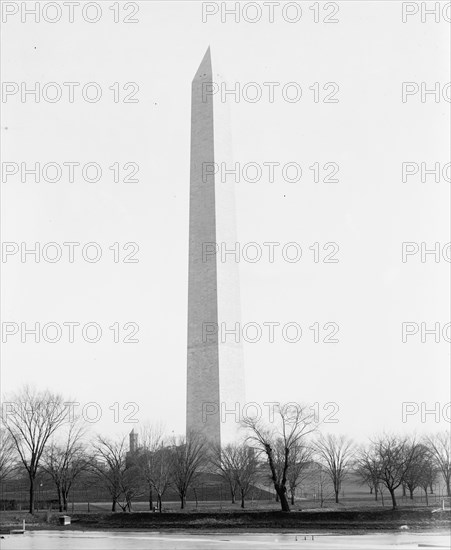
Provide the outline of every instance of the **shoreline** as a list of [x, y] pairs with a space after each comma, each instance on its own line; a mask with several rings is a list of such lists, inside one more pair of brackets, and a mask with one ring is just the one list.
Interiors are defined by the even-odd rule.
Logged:
[[[135, 529], [128, 528], [124, 529], [118, 528], [98, 528], [86, 527], [74, 529], [69, 526], [65, 528], [54, 527], [48, 526], [37, 526], [32, 528], [26, 529], [26, 533], [40, 532], [57, 533], [111, 533], [165, 535], [171, 536], [184, 535], [214, 536], [219, 534], [230, 535], [251, 535], [256, 536], [260, 535], [264, 536], [275, 535], [290, 535], [323, 537], [342, 536], [357, 536], [382, 534], [425, 534], [448, 535], [450, 531], [443, 526], [437, 527], [432, 526], [419, 528], [411, 528], [404, 530], [392, 527], [383, 527], [379, 529], [357, 527], [353, 529], [347, 529], [343, 527], [335, 529], [319, 530], [318, 526], [309, 528], [305, 526], [301, 526], [297, 529], [286, 529], [274, 530], [274, 528], [245, 529], [243, 528], [229, 528], [219, 529], [215, 531], [210, 528], [201, 528], [196, 530], [190, 529], [169, 529], [161, 530], [137, 528]], [[0, 536], [16, 536], [7, 531], [2, 531]]]
[[60, 513], [39, 513], [31, 517], [26, 513], [2, 512], [0, 524], [0, 534], [9, 534], [11, 529], [16, 529], [25, 518], [27, 531], [52, 531], [99, 532], [106, 531], [163, 533], [168, 534], [209, 534], [218, 533], [283, 534], [315, 534], [319, 536], [346, 534], [360, 535], [374, 533], [450, 531], [451, 525], [451, 512], [446, 510], [434, 513], [430, 510], [354, 510], [356, 511], [303, 512], [295, 511], [287, 513], [276, 511], [221, 512], [157, 513], [146, 512], [124, 513], [82, 513], [68, 514], [71, 518], [71, 524], [64, 526], [59, 524]]

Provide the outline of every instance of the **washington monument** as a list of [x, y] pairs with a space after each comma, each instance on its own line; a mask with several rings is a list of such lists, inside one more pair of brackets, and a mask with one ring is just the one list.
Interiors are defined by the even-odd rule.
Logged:
[[211, 57], [208, 49], [192, 81], [191, 142], [189, 238], [187, 381], [187, 435], [191, 432], [202, 433], [211, 443], [226, 443], [235, 439], [238, 435], [241, 408], [244, 404], [244, 376], [240, 335], [228, 335], [224, 339], [224, 331], [240, 325], [240, 306], [238, 266], [231, 257], [221, 263], [221, 256], [216, 253], [220, 242], [232, 246], [236, 243], [234, 195], [233, 185], [222, 183], [214, 176], [219, 163], [230, 161], [231, 143], [226, 105], [213, 93], [221, 77], [212, 71]]

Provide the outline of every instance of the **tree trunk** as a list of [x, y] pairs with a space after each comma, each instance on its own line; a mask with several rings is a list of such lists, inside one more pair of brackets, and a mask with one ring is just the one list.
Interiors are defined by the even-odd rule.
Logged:
[[378, 501], [378, 491], [377, 487], [374, 487], [375, 501]]
[[338, 504], [339, 502], [339, 490], [334, 490], [335, 496], [335, 503]]
[[414, 496], [413, 497], [414, 489], [409, 488], [409, 495], [411, 500], [413, 500]]
[[126, 495], [126, 511], [131, 512], [132, 510], [132, 500], [130, 495]]
[[[433, 486], [431, 482], [430, 487], [430, 494], [434, 494]], [[450, 496], [449, 494], [448, 492], [448, 496]], [[448, 482], [449, 484], [449, 481]]]
[[61, 491], [59, 487], [57, 487], [58, 503], [59, 508], [59, 512], [63, 512], [64, 508], [63, 507], [63, 501]]
[[405, 497], [406, 497], [406, 485], [404, 484], [402, 484], [402, 496]]
[[245, 497], [244, 493], [241, 493], [241, 508], [245, 509]]
[[425, 496], [426, 506], [430, 505], [429, 504], [428, 500], [428, 496], [427, 487], [425, 489]]
[[63, 489], [61, 491], [63, 506], [63, 511], [66, 511], [67, 513], [68, 507], [68, 500], [69, 490]]
[[185, 493], [181, 493], [180, 495], [181, 503], [181, 509], [184, 509], [186, 504], [186, 497]]
[[113, 498], [112, 503], [112, 512], [116, 512], [117, 501], [116, 498]]
[[153, 509], [153, 495], [152, 488], [150, 485], [149, 490], [149, 498], [148, 496], [149, 502], [149, 508], [151, 512]]
[[234, 487], [231, 485], [230, 484], [231, 498], [231, 503], [234, 504], [235, 504], [236, 500], [235, 491]]
[[34, 513], [35, 503], [34, 504], [35, 492], [35, 486], [34, 488], [35, 479], [31, 476], [29, 476], [30, 481], [29, 496], [29, 513], [32, 514]]
[[446, 482], [446, 486], [447, 496], [450, 497], [451, 495], [451, 490], [450, 477], [449, 477], [444, 481]]
[[397, 504], [395, 495], [395, 491], [393, 489], [389, 489], [389, 491], [392, 501], [392, 505], [393, 509], [395, 509], [397, 508]]
[[275, 488], [280, 502], [282, 511], [286, 512], [290, 512], [290, 508], [287, 496], [286, 488], [280, 487], [280, 486]]
[[162, 498], [161, 494], [157, 494], [157, 506], [160, 514], [161, 512], [162, 514]]
[[373, 494], [373, 488], [371, 485], [370, 490], [370, 495]]

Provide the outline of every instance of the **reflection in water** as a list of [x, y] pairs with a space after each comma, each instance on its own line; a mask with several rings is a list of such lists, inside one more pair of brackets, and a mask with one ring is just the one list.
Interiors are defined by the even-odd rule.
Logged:
[[346, 536], [342, 535], [308, 534], [234, 534], [227, 533], [217, 534], [172, 534], [141, 532], [121, 532], [35, 531], [22, 535], [6, 535], [1, 544], [2, 550], [114, 550], [159, 550], [179, 549], [188, 550], [203, 549], [207, 550], [238, 549], [255, 550], [263, 548], [272, 548], [312, 550], [340, 550], [345, 548], [351, 550], [382, 550], [399, 549], [401, 544], [403, 549], [417, 548], [421, 545], [443, 548], [450, 548], [449, 533], [395, 533]]

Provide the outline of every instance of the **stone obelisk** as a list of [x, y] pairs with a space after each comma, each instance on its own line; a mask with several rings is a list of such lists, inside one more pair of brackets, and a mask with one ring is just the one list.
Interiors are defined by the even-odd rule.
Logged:
[[235, 243], [235, 215], [233, 187], [223, 183], [214, 175], [219, 162], [226, 162], [230, 153], [230, 142], [227, 118], [224, 107], [212, 91], [220, 77], [213, 74], [210, 53], [208, 49], [192, 81], [191, 152], [190, 185], [188, 310], [187, 389], [187, 434], [191, 432], [201, 433], [212, 443], [226, 443], [236, 438], [239, 431], [240, 411], [244, 403], [244, 379], [241, 343], [235, 336], [223, 338], [224, 329], [235, 328], [240, 319], [238, 265], [233, 261], [222, 262], [219, 252], [222, 242]]

